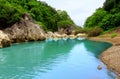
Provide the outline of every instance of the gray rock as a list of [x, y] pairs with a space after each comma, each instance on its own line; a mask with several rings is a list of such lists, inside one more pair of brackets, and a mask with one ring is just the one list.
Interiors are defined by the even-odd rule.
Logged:
[[0, 31], [0, 48], [8, 46], [12, 43], [11, 42], [7, 34], [5, 34], [1, 29]]
[[8, 36], [12, 42], [17, 42], [32, 41], [43, 40], [47, 37], [45, 37], [45, 33], [41, 27], [37, 24], [36, 24], [29, 14], [26, 13], [22, 19], [21, 17], [21, 20], [13, 25], [13, 26], [10, 27], [5, 29], [4, 31]]
[[102, 69], [102, 66], [100, 65], [99, 64], [97, 68], [100, 70]]

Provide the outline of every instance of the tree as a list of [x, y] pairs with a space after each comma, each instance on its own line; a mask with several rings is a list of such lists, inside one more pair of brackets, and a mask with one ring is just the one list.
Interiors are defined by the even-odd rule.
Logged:
[[[0, 11], [1, 9], [0, 14], [0, 26], [1, 28], [5, 28], [12, 25], [13, 24], [18, 21], [19, 21], [22, 16], [22, 12], [23, 13], [20, 6], [17, 6], [17, 7], [4, 0], [1, 0], [0, 3]], [[20, 8], [17, 8], [18, 7]]]
[[59, 21], [57, 24], [59, 28], [70, 28], [68, 27], [73, 26], [73, 23], [71, 21], [67, 20], [61, 20], [63, 21]]
[[91, 28], [97, 26], [105, 30], [107, 30], [118, 27], [119, 25], [120, 27], [120, 11], [119, 13], [120, 9], [120, 0], [106, 0], [102, 8], [97, 9], [96, 11], [92, 16], [88, 17], [84, 25], [86, 27], [90, 27]]
[[110, 11], [115, 5], [115, 0], [106, 0], [106, 2], [105, 2], [103, 7], [106, 11]]
[[96, 11], [92, 16], [88, 17], [84, 25], [86, 27], [92, 27], [99, 26], [100, 23], [104, 17], [107, 13], [104, 9], [100, 8], [96, 10]]
[[73, 22], [69, 16], [66, 11], [61, 11], [60, 15], [56, 10], [56, 9], [50, 6], [45, 2], [44, 1], [30, 0], [0, 0], [0, 23], [1, 27], [0, 25], [1, 28], [5, 28], [10, 26], [21, 19], [19, 18], [22, 18], [22, 15], [25, 13], [29, 13], [32, 17], [37, 23], [40, 23], [45, 26], [43, 27], [48, 30], [55, 31], [59, 30], [58, 29], [57, 23], [60, 21], [64, 20], [68, 20], [72, 22], [73, 24]]

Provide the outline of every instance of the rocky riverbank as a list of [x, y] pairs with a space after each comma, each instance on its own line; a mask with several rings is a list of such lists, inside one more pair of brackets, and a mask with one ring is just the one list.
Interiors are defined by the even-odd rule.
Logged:
[[35, 41], [44, 40], [48, 38], [53, 38], [57, 39], [62, 38], [74, 38], [72, 39], [79, 37], [84, 37], [87, 35], [85, 34], [79, 34], [75, 35], [73, 34], [69, 35], [62, 33], [64, 34], [61, 34], [57, 32], [53, 33], [54, 32], [49, 32], [45, 33], [43, 29], [42, 29], [40, 25], [36, 24], [30, 15], [26, 13], [26, 15], [25, 13], [22, 19], [21, 17], [21, 20], [10, 27], [3, 30], [0, 30], [0, 48], [8, 46], [12, 44], [13, 43], [17, 43], [29, 41]]
[[[11, 27], [4, 30], [0, 30], [0, 48], [6, 47], [12, 44], [13, 43], [17, 43], [31, 41], [40, 41], [42, 40], [54, 38], [54, 39], [58, 40], [62, 38], [68, 38], [73, 39], [81, 37], [86, 37], [88, 36], [84, 33], [80, 33], [75, 35], [73, 34], [69, 35], [65, 34], [61, 34], [57, 32], [49, 32], [45, 33], [37, 24], [33, 24], [37, 26], [31, 26], [33, 25], [28, 26], [26, 23], [26, 26], [21, 26], [16, 24]], [[22, 22], [27, 22], [25, 21], [24, 21]]]
[[20, 21], [16, 23], [12, 26], [3, 30], [3, 32], [7, 34], [11, 41], [12, 42], [16, 42], [14, 43], [19, 42], [29, 41], [44, 40], [45, 38], [45, 33], [41, 27], [37, 24], [36, 24], [29, 14], [25, 14], [23, 18], [22, 17]]
[[26, 13], [20, 21], [16, 23], [12, 26], [3, 30], [0, 30], [0, 46], [1, 48], [4, 47], [8, 46], [13, 43], [25, 42], [26, 41], [32, 41], [43, 40], [47, 37], [45, 37], [45, 33], [41, 27], [37, 24], [36, 24], [29, 14]]
[[54, 32], [47, 32], [46, 35], [46, 39], [49, 38], [57, 38], [55, 39], [64, 38], [71, 38], [72, 39], [80, 37], [86, 37], [88, 36], [84, 33], [79, 33], [75, 35], [76, 34], [72, 34], [68, 35], [64, 33], [62, 34], [61, 34], [57, 32], [53, 33]]
[[10, 45], [11, 43], [10, 39], [7, 34], [6, 34], [2, 31], [0, 29], [0, 48], [5, 47]]
[[100, 41], [104, 41], [109, 42], [113, 44], [114, 45], [102, 53], [100, 58], [103, 62], [104, 63], [107, 65], [108, 69], [112, 70], [113, 71], [117, 74], [119, 78], [117, 79], [120, 79], [120, 40], [119, 42], [120, 38], [120, 32], [117, 32], [117, 36], [113, 38], [110, 37], [110, 34], [106, 35], [108, 34], [97, 37], [94, 37], [90, 38], [91, 40]]

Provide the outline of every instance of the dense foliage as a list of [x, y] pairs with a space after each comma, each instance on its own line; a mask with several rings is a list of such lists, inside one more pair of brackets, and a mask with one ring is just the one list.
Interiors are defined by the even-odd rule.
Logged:
[[95, 13], [89, 17], [87, 19], [84, 25], [85, 28], [88, 27], [92, 28], [90, 27], [96, 27], [96, 26], [103, 29], [104, 30], [109, 30], [113, 28], [115, 28], [119, 26], [120, 26], [120, 0], [106, 0], [102, 8], [97, 9]]
[[71, 19], [70, 21], [71, 18], [69, 16], [66, 11], [62, 11], [58, 10], [57, 12], [58, 12], [60, 19], [60, 20], [57, 24], [58, 27], [61, 28], [66, 28], [72, 26], [74, 26], [74, 23]]
[[1, 28], [5, 27], [3, 28], [10, 26], [17, 21], [22, 17], [22, 13], [24, 12], [21, 6], [15, 6], [4, 0], [0, 0], [0, 28]]
[[66, 11], [59, 11], [61, 10], [56, 11], [53, 7], [50, 6], [46, 3], [42, 1], [32, 0], [0, 0], [0, 28], [5, 28], [10, 26], [16, 22], [20, 20], [20, 19], [24, 13], [30, 13], [33, 18], [34, 18], [37, 23], [42, 24], [42, 25], [45, 30], [57, 31], [58, 29], [58, 23], [64, 20], [69, 20], [67, 21], [71, 22], [72, 26], [74, 24], [70, 17], [69, 16]]

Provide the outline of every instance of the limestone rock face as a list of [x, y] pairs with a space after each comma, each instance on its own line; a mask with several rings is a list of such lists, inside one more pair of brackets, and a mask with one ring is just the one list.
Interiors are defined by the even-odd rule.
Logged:
[[0, 29], [0, 48], [4, 47], [9, 46], [11, 42], [7, 34], [6, 34], [2, 31]]
[[13, 25], [13, 26], [10, 27], [5, 29], [4, 31], [8, 36], [12, 42], [18, 42], [31, 41], [44, 40], [45, 38], [45, 34], [43, 30], [39, 25], [35, 23], [33, 19], [31, 18], [29, 14], [25, 14], [23, 18], [21, 18], [21, 20]]

